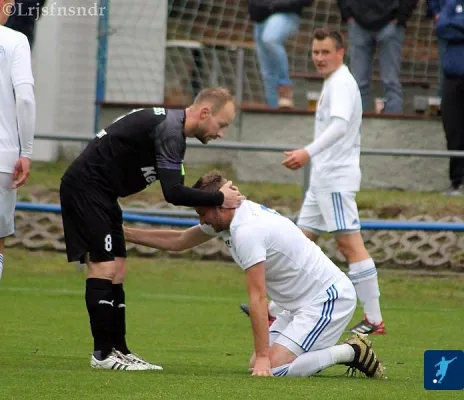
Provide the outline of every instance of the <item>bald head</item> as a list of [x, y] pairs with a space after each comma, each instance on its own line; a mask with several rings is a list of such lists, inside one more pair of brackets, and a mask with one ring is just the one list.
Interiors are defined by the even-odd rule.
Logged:
[[185, 127], [185, 134], [191, 137], [195, 137], [206, 145], [210, 140], [214, 140], [218, 138], [223, 138], [227, 129], [232, 123], [236, 115], [236, 103], [234, 98], [228, 90], [224, 88], [209, 88], [201, 91], [196, 97], [192, 105], [187, 110], [187, 117]]

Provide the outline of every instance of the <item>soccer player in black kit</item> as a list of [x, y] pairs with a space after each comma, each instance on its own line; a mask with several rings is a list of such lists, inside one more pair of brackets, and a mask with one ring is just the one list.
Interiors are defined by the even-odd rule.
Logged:
[[226, 208], [236, 208], [244, 198], [230, 181], [217, 192], [210, 193], [183, 186], [184, 175], [183, 162], [186, 146], [186, 137], [195, 137], [205, 145], [211, 140], [224, 136], [224, 130], [234, 121], [236, 110], [235, 101], [229, 92], [222, 88], [204, 89], [198, 94], [193, 104], [184, 110], [175, 110], [158, 107], [135, 110], [119, 119], [101, 131], [69, 167], [61, 179], [60, 196], [67, 257], [69, 262], [79, 261], [87, 264], [88, 272], [85, 297], [94, 343], [94, 351], [91, 357], [91, 368], [126, 370], [162, 370], [162, 367], [149, 363], [129, 350], [125, 337], [125, 296], [123, 285], [126, 273], [126, 252], [122, 214], [118, 199], [141, 191], [155, 181], [159, 180], [166, 202], [181, 206], [222, 206]]

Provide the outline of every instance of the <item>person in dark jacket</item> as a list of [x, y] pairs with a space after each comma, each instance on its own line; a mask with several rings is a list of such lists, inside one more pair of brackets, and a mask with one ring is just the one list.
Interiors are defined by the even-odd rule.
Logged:
[[28, 39], [31, 49], [33, 48], [35, 41], [35, 32], [36, 22], [40, 17], [44, 6], [47, 0], [16, 0], [15, 5], [11, 10], [11, 14], [5, 26], [16, 31], [23, 33]]
[[[464, 151], [464, 0], [446, 0], [436, 24], [437, 37], [445, 42], [442, 59], [443, 81], [443, 87], [441, 107], [442, 119], [447, 141], [447, 149], [451, 151]], [[464, 195], [464, 158], [451, 157], [449, 165], [449, 172], [450, 186], [445, 194], [452, 195]]]
[[248, 7], [250, 18], [254, 23], [254, 35], [255, 47], [265, 91], [266, 104], [271, 108], [284, 107], [293, 107], [293, 97], [292, 82], [289, 75], [288, 59], [284, 44], [289, 37], [297, 33], [299, 26], [303, 7], [311, 5], [312, 0], [248, 0]]
[[[441, 10], [447, 0], [427, 0], [427, 12], [426, 16], [432, 19], [435, 26], [440, 16]], [[440, 97], [442, 96], [443, 87], [443, 72], [441, 67], [443, 54], [446, 42], [446, 41], [438, 37], [437, 38], [437, 44], [440, 62], [439, 82], [437, 95]]]
[[348, 28], [350, 68], [359, 86], [365, 111], [370, 110], [373, 104], [370, 98], [370, 88], [373, 60], [376, 47], [379, 51], [380, 77], [383, 87], [385, 102], [383, 113], [403, 113], [403, 95], [400, 77], [400, 71], [405, 27], [417, 4], [417, 0], [365, 0], [361, 1], [343, 0], [337, 0], [343, 21], [348, 23]]

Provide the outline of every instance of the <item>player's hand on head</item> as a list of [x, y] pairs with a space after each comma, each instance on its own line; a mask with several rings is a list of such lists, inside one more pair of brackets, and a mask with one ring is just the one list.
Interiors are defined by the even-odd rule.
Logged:
[[16, 163], [14, 168], [13, 177], [13, 181], [12, 189], [16, 189], [23, 185], [26, 181], [30, 175], [31, 161], [29, 158], [24, 157], [20, 157]]
[[221, 187], [220, 190], [224, 195], [224, 200], [222, 206], [224, 208], [235, 208], [239, 207], [242, 201], [247, 198], [241, 194], [237, 187], [233, 185], [231, 181], [229, 181]]
[[308, 152], [304, 149], [298, 149], [298, 150], [283, 152], [287, 156], [281, 164], [288, 168], [294, 170], [298, 169], [302, 167], [308, 162], [310, 158]]
[[270, 359], [267, 357], [257, 357], [255, 361], [255, 364], [253, 369], [252, 376], [272, 376]]

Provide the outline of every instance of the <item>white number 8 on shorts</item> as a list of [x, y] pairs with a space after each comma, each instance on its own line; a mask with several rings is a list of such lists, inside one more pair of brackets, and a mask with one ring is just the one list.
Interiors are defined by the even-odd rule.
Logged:
[[110, 234], [109, 234], [105, 236], [105, 250], [109, 252], [112, 250], [112, 238]]

